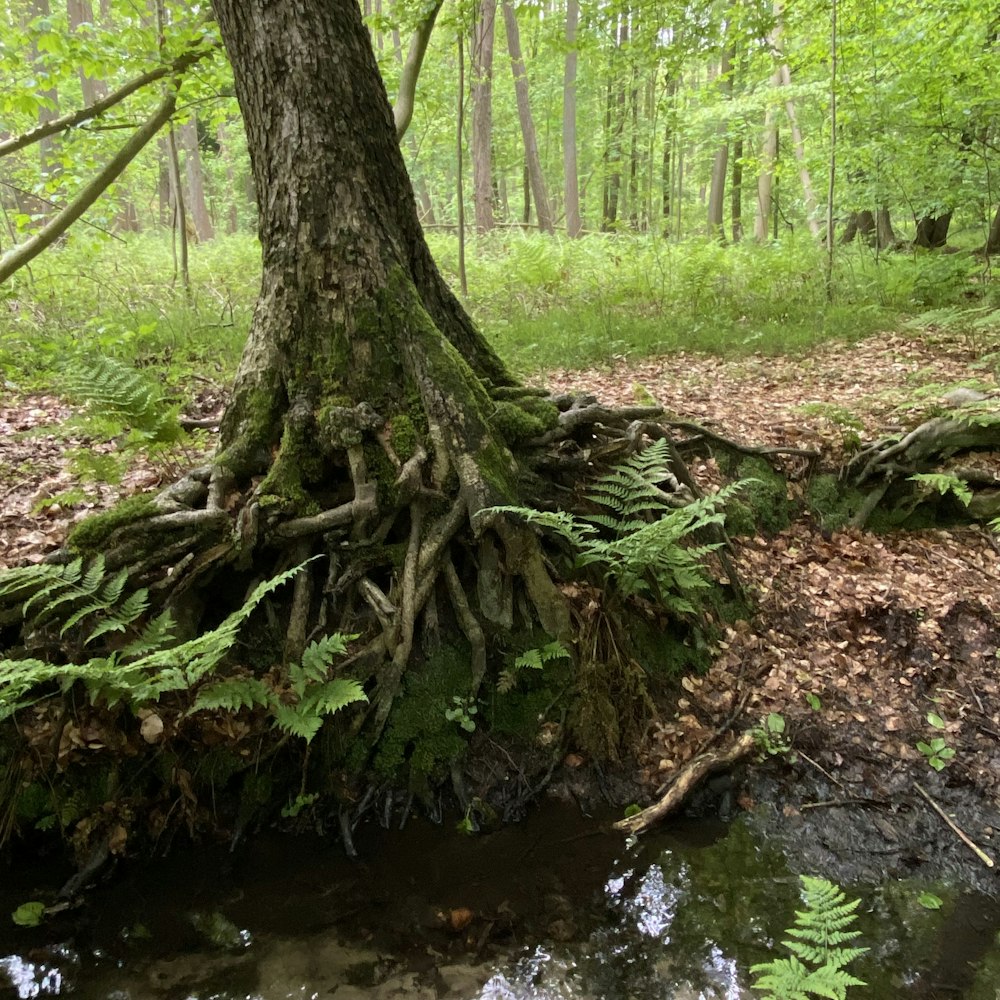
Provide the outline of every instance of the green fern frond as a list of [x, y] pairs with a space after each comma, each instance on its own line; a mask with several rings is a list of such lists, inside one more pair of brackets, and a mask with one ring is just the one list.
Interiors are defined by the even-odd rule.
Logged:
[[150, 443], [169, 443], [179, 440], [183, 434], [177, 416], [177, 407], [165, 403], [161, 386], [146, 373], [113, 358], [95, 357], [79, 361], [69, 367], [65, 376], [65, 391], [70, 398], [87, 404], [89, 414], [96, 419], [112, 419], [121, 423]]
[[845, 948], [840, 946], [860, 936], [860, 931], [852, 929], [860, 899], [850, 901], [838, 886], [824, 879], [801, 876], [805, 909], [796, 913], [795, 925], [785, 931], [792, 940], [782, 941], [792, 956], [752, 966], [750, 972], [759, 975], [752, 988], [767, 992], [767, 1000], [811, 1000], [814, 996], [833, 1000], [846, 1000], [846, 991], [851, 986], [867, 985], [846, 971], [846, 966], [867, 952], [868, 948]]
[[269, 706], [273, 696], [270, 688], [256, 677], [234, 677], [212, 682], [200, 690], [189, 712], [194, 713], [200, 711], [220, 710], [235, 713], [244, 708], [250, 709], [256, 706]]
[[97, 622], [85, 640], [88, 644], [109, 631], [123, 631], [143, 613], [149, 604], [146, 590], [138, 590], [122, 600], [128, 577], [125, 569], [107, 577], [103, 555], [99, 555], [86, 565], [81, 556], [62, 566], [40, 566], [23, 568], [0, 574], [0, 599], [6, 604], [20, 604], [21, 614], [29, 628], [36, 628], [54, 621], [61, 621], [59, 636], [63, 638], [76, 627], [88, 622]]

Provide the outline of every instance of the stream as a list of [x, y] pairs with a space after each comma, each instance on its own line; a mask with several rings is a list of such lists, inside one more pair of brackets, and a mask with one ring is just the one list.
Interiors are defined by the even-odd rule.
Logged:
[[[14, 866], [0, 874], [0, 998], [71, 997], [93, 1000], [543, 1000], [574, 997], [601, 1000], [737, 1000], [751, 997], [749, 966], [785, 954], [779, 942], [801, 904], [798, 878], [778, 848], [755, 832], [752, 821], [676, 821], [632, 844], [610, 829], [611, 816], [585, 818], [574, 805], [543, 804], [522, 823], [471, 837], [446, 820], [443, 826], [413, 818], [402, 832], [367, 824], [354, 833], [359, 859], [350, 862], [334, 839], [264, 834], [231, 853], [225, 845], [186, 848], [145, 864], [122, 864], [110, 879], [88, 893], [84, 904], [35, 928], [16, 927], [7, 915], [29, 899], [50, 900], [64, 873], [39, 864]], [[862, 898], [857, 925], [868, 953], [850, 968], [868, 987], [851, 987], [850, 997], [1000, 999], [1000, 908], [988, 896], [943, 885], [898, 881], [843, 886], [850, 896]]]

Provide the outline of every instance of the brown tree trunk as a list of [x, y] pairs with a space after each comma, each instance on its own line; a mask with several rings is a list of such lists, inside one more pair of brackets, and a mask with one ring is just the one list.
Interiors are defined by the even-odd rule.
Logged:
[[[725, 188], [728, 170], [729, 147], [728, 140], [728, 119], [717, 126], [717, 134], [719, 142], [713, 161], [707, 216], [709, 237], [725, 241], [723, 212]], [[719, 67], [719, 90], [724, 100], [729, 101], [732, 93], [732, 55], [728, 49], [723, 49]]]
[[201, 163], [197, 119], [193, 116], [179, 128], [179, 143], [185, 154], [185, 172], [187, 183], [186, 195], [184, 201], [193, 224], [196, 237], [200, 243], [214, 238], [214, 227], [205, 194], [203, 173]]
[[925, 216], [918, 220], [914, 245], [927, 249], [937, 249], [946, 245], [950, 224], [953, 212], [949, 211], [937, 216]]
[[515, 13], [510, 0], [503, 0], [502, 5], [520, 122], [525, 152], [525, 158], [538, 227], [542, 232], [554, 233], [554, 224], [538, 151], [537, 136], [530, 107], [528, 80], [521, 51], [519, 31]]
[[731, 177], [731, 217], [732, 239], [735, 244], [743, 239], [742, 203], [743, 165], [743, 150], [744, 142], [742, 136], [734, 141]]
[[899, 242], [892, 225], [889, 208], [883, 205], [878, 208], [876, 215], [876, 245], [881, 250], [894, 248]]
[[[317, 552], [328, 552], [314, 522], [317, 507], [337, 524], [349, 523], [351, 538], [403, 542], [402, 564], [373, 571], [359, 561], [343, 580], [378, 612], [368, 633], [376, 734], [385, 725], [412, 653], [422, 612], [439, 580], [482, 667], [469, 682], [476, 691], [486, 663], [483, 627], [470, 607], [450, 552], [458, 528], [476, 523], [476, 536], [500, 555], [479, 579], [481, 605], [493, 607], [503, 578], [523, 580], [526, 605], [545, 631], [557, 636], [569, 630], [568, 610], [544, 565], [532, 533], [482, 513], [494, 504], [519, 498], [518, 465], [497, 431], [489, 388], [515, 386], [505, 367], [462, 309], [433, 263], [421, 229], [384, 88], [356, 0], [216, 0], [214, 8], [231, 61], [258, 194], [263, 270], [260, 296], [221, 431], [215, 478], [236, 486], [244, 512], [245, 545], [303, 530]], [[297, 124], [297, 142], [287, 141], [290, 108]], [[461, 568], [472, 569], [458, 547]]]
[[576, 41], [579, 16], [579, 0], [567, 0], [566, 25], [566, 52], [563, 89], [563, 156], [567, 235], [573, 239], [580, 235], [582, 227], [580, 208], [577, 156], [577, 124], [576, 83], [578, 54], [576, 47]]
[[[94, 23], [94, 14], [91, 0], [67, 0], [67, 13], [69, 26], [72, 31], [84, 31]], [[81, 66], [79, 73], [84, 105], [91, 105], [107, 96], [108, 91], [105, 81], [91, 77]]]
[[[57, 175], [61, 169], [57, 157], [59, 141], [58, 136], [47, 136], [38, 142], [39, 166], [42, 177], [46, 178]], [[59, 95], [55, 87], [38, 90], [38, 97], [45, 103], [38, 109], [38, 124], [43, 125], [59, 117]], [[28, 15], [32, 20], [50, 16], [50, 7], [49, 0], [29, 0]], [[50, 204], [32, 198], [35, 205], [35, 212], [43, 216], [50, 213]], [[41, 53], [33, 45], [31, 59], [33, 63], [40, 64], [42, 60]]]
[[1000, 206], [998, 208], [991, 223], [985, 247], [985, 252], [991, 256], [1000, 253]]
[[474, 191], [474, 207], [477, 233], [485, 233], [495, 228], [492, 166], [492, 75], [495, 29], [496, 0], [481, 0], [478, 14], [473, 25], [471, 74], [472, 126], [472, 156]]

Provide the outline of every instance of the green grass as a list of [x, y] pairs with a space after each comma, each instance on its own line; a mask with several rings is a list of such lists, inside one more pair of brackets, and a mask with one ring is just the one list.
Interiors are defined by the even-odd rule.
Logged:
[[[914, 315], [998, 298], [981, 275], [983, 264], [970, 254], [890, 254], [876, 259], [866, 247], [837, 247], [833, 303], [828, 305], [823, 275], [823, 249], [806, 235], [763, 246], [749, 242], [730, 247], [695, 239], [678, 245], [645, 235], [593, 235], [578, 241], [508, 232], [470, 241], [468, 250], [469, 306], [490, 341], [515, 370], [525, 375], [552, 368], [602, 365], [620, 357], [635, 358], [684, 350], [728, 355], [802, 353], [830, 339], [853, 341], [882, 329], [898, 330]], [[177, 287], [169, 239], [157, 233], [112, 241], [83, 234], [47, 253], [0, 288], [0, 367], [8, 381], [24, 388], [51, 389], [68, 357], [97, 353], [157, 368], [166, 383], [178, 384], [197, 374], [226, 382], [233, 375], [247, 332], [259, 284], [260, 254], [255, 238], [245, 234], [191, 247], [191, 299]], [[434, 233], [430, 244], [451, 284], [457, 285], [457, 238]]]

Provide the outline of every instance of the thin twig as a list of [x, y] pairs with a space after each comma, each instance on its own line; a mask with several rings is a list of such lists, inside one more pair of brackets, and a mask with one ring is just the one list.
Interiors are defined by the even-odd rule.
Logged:
[[933, 809], [944, 821], [960, 840], [975, 853], [986, 866], [992, 869], [995, 865], [994, 860], [972, 841], [930, 796], [918, 782], [913, 785]]

